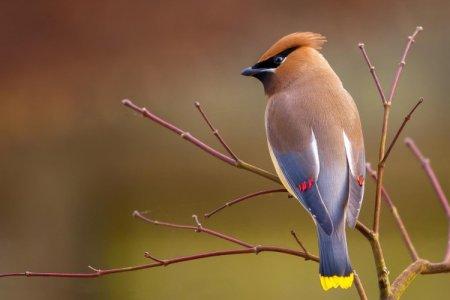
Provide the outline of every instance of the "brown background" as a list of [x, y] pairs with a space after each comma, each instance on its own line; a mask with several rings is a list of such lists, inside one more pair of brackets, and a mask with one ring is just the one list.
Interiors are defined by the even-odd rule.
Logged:
[[[425, 27], [411, 53], [394, 104], [392, 123], [394, 129], [417, 98], [424, 95], [426, 101], [406, 129], [406, 134], [415, 138], [424, 153], [430, 157], [445, 190], [449, 191], [449, 119], [448, 79], [450, 75], [449, 1], [235, 1], [1, 1], [0, 6], [0, 272], [32, 270], [43, 271], [85, 271], [87, 265], [114, 267], [144, 262], [143, 251], [149, 251], [160, 257], [171, 257], [206, 250], [229, 248], [227, 243], [204, 236], [145, 225], [130, 218], [133, 209], [150, 209], [156, 218], [189, 223], [192, 213], [202, 213], [235, 196], [275, 186], [269, 182], [228, 166], [206, 155], [167, 131], [137, 116], [121, 106], [120, 100], [128, 97], [212, 143], [216, 143], [204, 126], [192, 104], [195, 99], [201, 101], [225, 137], [242, 158], [271, 169], [265, 142], [263, 118], [265, 103], [262, 87], [256, 81], [239, 75], [241, 69], [253, 63], [265, 49], [281, 36], [296, 31], [315, 31], [326, 35], [329, 41], [323, 52], [357, 102], [363, 122], [369, 160], [374, 161], [380, 128], [381, 108], [376, 91], [357, 47], [357, 42], [364, 41], [385, 87], [389, 85], [407, 36], [418, 25]], [[321, 292], [315, 264], [276, 254], [263, 254], [258, 256], [224, 257], [91, 280], [24, 278], [0, 280], [0, 299], [347, 299], [356, 297], [356, 290]], [[418, 163], [400, 142], [388, 167], [386, 182], [422, 255], [436, 261], [444, 252], [446, 228], [445, 219], [431, 188]], [[295, 228], [311, 251], [317, 251], [314, 229], [309, 217], [296, 202], [281, 195], [272, 195], [232, 208], [208, 222], [209, 226], [240, 237], [250, 242], [295, 246], [288, 232]], [[376, 277], [369, 245], [352, 230], [349, 234], [350, 255], [354, 266], [359, 272], [372, 299], [376, 297]], [[388, 211], [384, 208], [381, 232], [390, 273], [395, 276], [408, 262], [408, 257]], [[450, 274], [418, 278], [405, 295], [405, 299], [422, 299], [427, 295], [448, 296]], [[369, 182], [361, 219], [370, 223], [373, 207], [373, 184]]]

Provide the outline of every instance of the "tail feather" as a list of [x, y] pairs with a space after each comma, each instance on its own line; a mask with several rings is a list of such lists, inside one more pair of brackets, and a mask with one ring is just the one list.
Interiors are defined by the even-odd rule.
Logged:
[[328, 236], [319, 226], [318, 229], [320, 260], [320, 269], [319, 269], [322, 288], [325, 290], [338, 287], [346, 289], [352, 286], [354, 276], [348, 255], [345, 231], [345, 227], [343, 223], [341, 226], [336, 227], [332, 234]]

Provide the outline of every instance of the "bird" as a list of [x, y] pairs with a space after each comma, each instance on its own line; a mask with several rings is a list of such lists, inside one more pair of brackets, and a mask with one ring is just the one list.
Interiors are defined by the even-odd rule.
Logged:
[[256, 64], [243, 70], [241, 75], [254, 77], [262, 82], [267, 99], [265, 115], [265, 123], [267, 142], [271, 159], [275, 169], [283, 185], [291, 195], [295, 197], [311, 216], [317, 228], [320, 261], [319, 266], [320, 284], [325, 291], [334, 288], [346, 289], [352, 286], [354, 274], [349, 257], [346, 238], [346, 225], [351, 228], [355, 228], [363, 199], [365, 172], [365, 155], [363, 135], [360, 118], [355, 102], [323, 55], [319, 51], [327, 39], [320, 34], [311, 32], [296, 32], [283, 37], [262, 54]]

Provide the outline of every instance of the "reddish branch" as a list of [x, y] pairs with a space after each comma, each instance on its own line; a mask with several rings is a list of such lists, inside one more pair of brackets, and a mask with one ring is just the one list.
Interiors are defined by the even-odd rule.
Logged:
[[390, 92], [388, 102], [392, 102], [394, 94], [395, 94], [399, 80], [401, 74], [406, 64], [406, 58], [408, 54], [412, 44], [415, 42], [415, 39], [418, 33], [423, 30], [423, 27], [417, 25], [416, 29], [412, 35], [408, 37], [408, 41], [403, 52], [403, 54], [400, 61], [396, 72], [392, 83]]
[[358, 45], [369, 68], [369, 70], [373, 78], [380, 96], [381, 100], [383, 104], [386, 103], [386, 98], [382, 89], [380, 81], [376, 73], [375, 68], [371, 62], [366, 51], [364, 43], [359, 43]]
[[231, 149], [221, 136], [218, 129], [215, 128], [201, 107], [200, 103], [197, 100], [194, 104], [207, 124], [208, 126], [219, 141], [228, 153], [235, 161], [239, 161], [239, 159], [237, 156]]
[[401, 125], [397, 131], [385, 154], [384, 155], [380, 163], [383, 164], [385, 163], [391, 152], [399, 137], [406, 125], [409, 120], [411, 119], [412, 115], [419, 106], [419, 105], [423, 103], [423, 98], [420, 98], [418, 102], [417, 102], [406, 116], [403, 121]]
[[273, 193], [278, 193], [282, 192], [286, 193], [288, 191], [287, 190], [283, 188], [281, 189], [272, 189], [264, 190], [253, 193], [239, 197], [235, 199], [225, 203], [221, 206], [209, 212], [204, 214], [205, 217], [208, 218], [212, 216], [227, 207], [229, 207], [233, 205], [248, 199], [254, 198], [261, 195]]
[[449, 226], [448, 231], [448, 241], [446, 253], [444, 261], [450, 262], [450, 205], [448, 200], [437, 177], [432, 168], [429, 159], [423, 156], [423, 155], [419, 149], [411, 138], [406, 138], [405, 143], [411, 150], [416, 157], [420, 162], [425, 172], [429, 178], [433, 188], [435, 191], [439, 201], [441, 204], [447, 217]]
[[209, 154], [233, 166], [237, 166], [237, 160], [223, 154], [219, 151], [213, 148], [197, 138], [188, 132], [185, 131], [158, 116], [151, 112], [145, 107], [140, 107], [136, 105], [129, 100], [125, 98], [122, 102], [123, 105], [130, 108], [139, 113], [144, 117], [149, 119], [162, 126], [179, 135], [184, 139], [188, 141]]

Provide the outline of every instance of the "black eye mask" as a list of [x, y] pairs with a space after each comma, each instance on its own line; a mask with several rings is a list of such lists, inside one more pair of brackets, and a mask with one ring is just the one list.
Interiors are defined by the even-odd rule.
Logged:
[[292, 53], [298, 47], [295, 47], [284, 50], [276, 55], [269, 58], [256, 64], [251, 68], [255, 69], [274, 69], [278, 67], [290, 53]]

